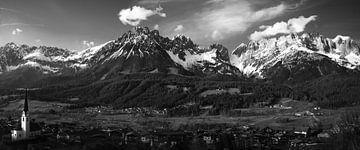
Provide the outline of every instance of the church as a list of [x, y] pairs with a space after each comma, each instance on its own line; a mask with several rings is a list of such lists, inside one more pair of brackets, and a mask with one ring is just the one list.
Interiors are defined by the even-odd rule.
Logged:
[[39, 125], [35, 123], [32, 123], [31, 120], [29, 112], [28, 101], [28, 91], [26, 88], [25, 93], [25, 97], [24, 106], [21, 118], [21, 126], [19, 126], [13, 130], [11, 132], [11, 137], [12, 141], [16, 141], [23, 140], [32, 139], [36, 137], [41, 135], [41, 129]]

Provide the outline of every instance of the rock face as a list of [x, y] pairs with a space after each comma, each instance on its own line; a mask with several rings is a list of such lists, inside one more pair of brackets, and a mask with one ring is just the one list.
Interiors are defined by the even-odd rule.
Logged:
[[4, 47], [0, 47], [0, 74], [13, 71], [18, 69], [25, 68], [36, 68], [40, 72], [44, 74], [60, 74], [66, 72], [70, 72], [76, 70], [69, 63], [62, 60], [72, 54], [70, 51], [53, 47], [47, 47], [43, 46], [39, 47], [32, 47], [25, 45], [17, 45], [14, 43], [7, 43]]
[[169, 40], [160, 36], [157, 30], [151, 31], [147, 28], [142, 28], [138, 27], [134, 29], [134, 32], [129, 32], [124, 34], [119, 38], [113, 41], [108, 42], [103, 45], [90, 49], [84, 51], [79, 53], [78, 56], [73, 57], [83, 66], [88, 66], [92, 70], [96, 72], [101, 72], [106, 76], [113, 74], [119, 74], [144, 73], [155, 73], [160, 72], [165, 73], [169, 73], [174, 70], [179, 70], [183, 69], [173, 62], [166, 52], [165, 49]]
[[157, 30], [150, 30], [146, 27], [137, 27], [130, 31], [125, 33], [117, 39], [108, 42], [101, 45], [97, 46], [77, 52], [51, 47], [32, 47], [25, 45], [17, 45], [13, 43], [9, 43], [0, 48], [0, 74], [6, 74], [8, 75], [17, 70], [27, 68], [39, 75], [57, 75], [72, 74], [80, 71], [86, 73], [90, 73], [103, 80], [119, 74], [148, 73], [163, 73], [181, 75], [215, 75], [219, 74], [224, 75], [239, 75], [240, 71], [236, 68], [230, 65], [228, 50], [223, 46], [219, 44], [212, 45], [208, 48], [201, 48], [192, 42], [190, 38], [183, 36], [176, 36], [172, 39], [161, 36]]
[[[8, 79], [3, 76], [10, 77], [12, 72], [16, 72], [16, 74], [32, 74], [35, 76], [43, 76], [66, 75], [80, 72], [102, 80], [108, 79], [123, 74], [146, 73], [160, 73], [182, 75], [192, 75], [203, 76], [220, 75], [245, 76], [265, 79], [269, 79], [279, 83], [288, 82], [300, 82], [336, 73], [345, 73], [359, 70], [360, 62], [360, 58], [359, 45], [349, 37], [343, 36], [338, 36], [333, 39], [325, 38], [319, 34], [307, 33], [300, 35], [293, 34], [276, 38], [265, 39], [258, 41], [252, 41], [248, 44], [240, 44], [229, 56], [227, 48], [219, 44], [214, 44], [206, 48], [202, 48], [193, 42], [190, 38], [183, 35], [178, 35], [171, 39], [161, 36], [157, 30], [150, 30], [146, 27], [136, 27], [131, 31], [125, 33], [117, 39], [108, 42], [101, 45], [97, 46], [77, 52], [51, 47], [32, 47], [25, 45], [17, 45], [13, 43], [9, 43], [0, 48], [0, 79]], [[34, 77], [34, 79], [41, 79], [41, 77]]]
[[238, 75], [240, 74], [240, 71], [235, 67], [230, 64], [229, 54], [228, 53], [228, 49], [222, 45], [218, 44], [214, 44], [207, 48], [201, 48], [197, 45], [192, 42], [191, 39], [182, 35], [179, 35], [174, 37], [172, 41], [171, 48], [167, 50], [167, 52], [174, 62], [180, 65], [187, 70], [199, 74], [204, 74], [208, 75], [215, 74]]
[[0, 87], [12, 88], [13, 87], [24, 87], [30, 85], [34, 82], [41, 79], [46, 77], [53, 76], [69, 74], [76, 72], [79, 68], [75, 67], [72, 62], [62, 61], [67, 57], [73, 54], [73, 53], [67, 50], [57, 48], [53, 47], [47, 47], [43, 46], [39, 47], [32, 47], [25, 45], [17, 45], [13, 43], [9, 43], [4, 46], [0, 48]]
[[173, 39], [166, 38], [159, 35], [159, 31], [155, 30], [150, 31], [147, 27], [136, 27], [135, 29], [124, 34], [119, 38], [99, 46], [85, 50], [74, 55], [70, 56], [68, 60], [73, 60], [78, 62], [77, 66], [82, 66], [96, 70], [92, 72], [100, 72], [104, 75], [103, 78], [109, 77], [109, 75], [139, 73], [165, 73], [183, 75], [187, 75], [194, 74], [199, 75], [222, 74], [232, 75], [239, 74], [239, 70], [236, 68], [230, 65], [228, 50], [221, 45], [213, 45], [208, 49], [201, 48], [197, 45], [193, 43], [191, 39], [182, 35], [175, 36]]
[[232, 64], [238, 68], [247, 76], [270, 79], [282, 82], [295, 82], [303, 81], [335, 73], [340, 73], [358, 70], [360, 65], [359, 45], [349, 37], [339, 36], [333, 39], [325, 38], [319, 34], [305, 33], [299, 36], [294, 34], [280, 37], [278, 38], [265, 39], [258, 41], [252, 41], [248, 44], [241, 44], [232, 52], [231, 59]]

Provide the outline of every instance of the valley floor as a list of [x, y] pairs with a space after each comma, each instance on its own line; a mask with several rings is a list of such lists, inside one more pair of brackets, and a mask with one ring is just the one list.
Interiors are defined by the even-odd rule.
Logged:
[[[283, 106], [257, 108], [239, 109], [235, 111], [242, 112], [232, 116], [220, 114], [220, 115], [211, 116], [207, 115], [206, 110], [203, 115], [197, 116], [171, 117], [164, 115], [146, 115], [139, 113], [124, 113], [114, 112], [110, 113], [100, 108], [67, 109], [70, 104], [54, 102], [43, 102], [32, 100], [30, 103], [31, 117], [39, 122], [44, 122], [48, 124], [55, 124], [64, 122], [73, 123], [85, 126], [120, 127], [130, 127], [136, 130], [144, 130], [160, 128], [165, 128], [174, 130], [188, 128], [195, 128], [201, 126], [215, 126], [219, 125], [236, 126], [244, 126], [269, 127], [281, 129], [295, 129], [304, 130], [310, 127], [314, 127], [320, 125], [326, 128], [331, 128], [340, 118], [340, 113], [348, 108], [344, 108], [335, 110], [324, 109], [314, 110], [314, 106], [310, 103], [303, 102], [299, 102], [291, 100], [293, 105], [290, 109]], [[23, 100], [16, 100], [10, 102], [7, 104], [0, 107], [0, 118], [7, 118], [10, 116], [13, 118], [19, 118], [21, 114], [22, 109]]]
[[[279, 104], [267, 107], [231, 110], [240, 113], [212, 115], [205, 109], [201, 115], [195, 116], [171, 117], [163, 114], [164, 110], [152, 110], [148, 108], [132, 108], [121, 110], [115, 110], [104, 106], [81, 108], [70, 108], [70, 104], [55, 102], [44, 102], [31, 100], [29, 109], [32, 118], [39, 122], [43, 122], [43, 134], [40, 138], [45, 140], [29, 141], [25, 141], [22, 146], [31, 146], [48, 147], [62, 149], [77, 149], [86, 147], [90, 145], [94, 142], [102, 142], [106, 139], [108, 146], [132, 148], [141, 146], [156, 148], [160, 148], [164, 144], [170, 147], [173, 145], [166, 144], [169, 139], [180, 143], [174, 144], [178, 146], [188, 146], [189, 149], [213, 149], [217, 146], [224, 146], [222, 142], [232, 143], [236, 147], [248, 148], [253, 147], [269, 149], [276, 147], [276, 149], [303, 148], [314, 150], [327, 145], [323, 145], [337, 122], [341, 120], [340, 116], [349, 108], [342, 108], [337, 110], [321, 109], [308, 102], [303, 102], [287, 99], [282, 99]], [[14, 100], [3, 104], [0, 108], [0, 126], [7, 127], [7, 132], [2, 132], [2, 136], [10, 136], [9, 131], [16, 123], [20, 117], [23, 106], [23, 100]], [[10, 150], [20, 144], [0, 145], [0, 149], [6, 147]], [[161, 141], [154, 141], [154, 137], [163, 138]], [[214, 136], [216, 140], [212, 140], [208, 141], [207, 138]], [[150, 144], [149, 140], [156, 143], [155, 145]], [[145, 112], [157, 112], [155, 113], [143, 113]], [[235, 139], [229, 139], [226, 137], [232, 137]], [[135, 138], [132, 142], [130, 138]], [[151, 139], [147, 140], [148, 135]]]

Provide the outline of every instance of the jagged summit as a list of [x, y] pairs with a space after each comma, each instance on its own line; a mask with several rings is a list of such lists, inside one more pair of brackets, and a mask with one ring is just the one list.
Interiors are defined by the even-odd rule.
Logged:
[[172, 43], [173, 47], [172, 47], [171, 51], [177, 54], [177, 53], [184, 52], [183, 50], [187, 50], [188, 51], [192, 54], [195, 54], [201, 52], [201, 50], [198, 45], [193, 42], [190, 38], [183, 35], [178, 34], [172, 38]]
[[229, 63], [230, 63], [229, 55], [228, 50], [226, 47], [220, 44], [214, 44], [210, 45], [209, 49], [214, 50], [216, 50], [216, 53], [218, 57], [217, 58], [218, 60], [223, 61]]
[[[123, 65], [125, 68], [146, 60], [145, 66], [149, 65], [153, 67], [140, 67], [142, 65], [132, 68], [148, 68], [147, 71], [151, 68], [150, 70], [167, 70], [164, 68], [172, 68], [169, 70], [174, 70], [174, 68], [180, 68], [191, 72], [204, 73], [204, 70], [213, 70], [207, 73], [218, 73], [217, 69], [204, 69], [207, 67], [212, 67], [208, 65], [208, 63], [219, 66], [219, 63], [229, 63], [229, 59], [227, 49], [223, 46], [219, 44], [215, 44], [206, 49], [201, 48], [190, 39], [190, 38], [183, 35], [177, 35], [171, 39], [161, 36], [157, 30], [151, 30], [146, 27], [135, 27], [134, 29], [125, 33], [117, 39], [95, 48], [91, 48], [80, 53], [76, 58], [84, 58], [81, 56], [86, 56], [86, 60], [80, 65], [85, 65], [98, 66], [96, 65], [116, 61], [132, 61], [136, 60], [136, 62], [131, 63], [128, 65]], [[162, 66], [160, 67], [154, 67], [155, 66]], [[228, 72], [232, 72], [229, 69]]]
[[[151, 30], [147, 27], [134, 27], [133, 29], [123, 34], [118, 38], [100, 45], [74, 53], [66, 50], [56, 49], [48, 47], [33, 47], [23, 46], [26, 51], [20, 51], [19, 57], [16, 57], [18, 61], [27, 66], [36, 66], [46, 68], [50, 71], [56, 73], [61, 73], [63, 68], [71, 68], [75, 71], [84, 70], [97, 70], [99, 69], [108, 74], [125, 74], [141, 72], [162, 72], [167, 73], [171, 72], [177, 74], [185, 71], [197, 74], [231, 74], [240, 72], [236, 69], [229, 69], [230, 64], [228, 50], [222, 45], [218, 44], [214, 44], [207, 48], [201, 48], [188, 37], [184, 35], [177, 35], [171, 39], [161, 36], [158, 30]], [[14, 42], [6, 45], [11, 51], [18, 51], [18, 46]], [[54, 67], [53, 62], [64, 65]], [[42, 66], [42, 62], [47, 62], [46, 67]], [[9, 71], [9, 69], [3, 69]]]
[[[342, 36], [338, 36], [333, 39], [326, 38], [318, 33], [304, 33], [300, 35], [294, 34], [282, 36], [275, 38], [264, 39], [257, 41], [252, 41], [248, 44], [240, 44], [232, 53], [232, 64], [241, 70], [245, 74], [249, 76], [254, 76], [262, 78], [269, 78], [269, 71], [272, 71], [276, 65], [278, 69], [281, 66], [285, 68], [287, 74], [292, 74], [294, 69], [307, 64], [315, 69], [311, 73], [318, 74], [315, 76], [321, 76], [335, 72], [340, 72], [346, 69], [329, 69], [332, 68], [339, 68], [343, 67], [349, 69], [354, 69], [359, 68], [360, 63], [359, 46], [350, 37]], [[305, 66], [303, 73], [306, 73], [306, 68]], [[315, 63], [320, 59], [323, 61]], [[327, 63], [322, 62], [326, 60]]]
[[7, 43], [4, 47], [0, 47], [0, 72], [6, 72], [26, 67], [34, 67], [47, 74], [50, 73], [59, 73], [59, 70], [62, 70], [68, 67], [66, 65], [63, 61], [64, 58], [69, 56], [73, 53], [65, 49], [61, 49], [54, 47], [50, 47], [42, 46], [38, 47], [25, 45], [18, 45], [14, 43]]
[[118, 74], [120, 73], [125, 74], [141, 72], [163, 72], [168, 73], [170, 68], [175, 68], [179, 67], [170, 59], [171, 58], [167, 55], [166, 50], [169, 44], [170, 40], [159, 35], [159, 32], [156, 30], [150, 30], [146, 27], [136, 27], [131, 31], [125, 33], [117, 39], [104, 44], [97, 47], [89, 49], [87, 52], [82, 52], [80, 56], [86, 56], [86, 61], [83, 61], [82, 64], [86, 65], [90, 68], [101, 69], [101, 72], [107, 72], [107, 74]]
[[253, 77], [271, 79], [275, 77], [281, 77], [281, 80], [291, 80], [296, 79], [299, 75], [304, 76], [309, 74], [308, 78], [313, 78], [329, 74], [345, 72], [359, 69], [360, 63], [360, 59], [359, 44], [347, 36], [338, 36], [333, 39], [326, 38], [320, 34], [316, 33], [291, 34], [273, 38], [264, 39], [257, 41], [251, 41], [247, 44], [242, 43], [229, 55], [228, 49], [220, 44], [213, 44], [206, 48], [201, 48], [188, 37], [184, 35], [177, 35], [172, 38], [164, 37], [160, 35], [158, 30], [151, 30], [146, 27], [135, 27], [135, 28], [123, 34], [118, 38], [97, 46], [77, 52], [51, 47], [39, 46], [41, 47], [33, 47], [25, 45], [18, 45], [14, 43], [9, 43], [0, 48], [0, 74], [17, 70], [23, 68], [35, 68], [39, 73], [52, 75], [53, 74], [59, 75], [83, 71], [95, 73], [98, 78], [104, 80], [120, 74], [147, 73], [165, 73], [183, 75], [235, 75], [239, 75], [243, 74]]

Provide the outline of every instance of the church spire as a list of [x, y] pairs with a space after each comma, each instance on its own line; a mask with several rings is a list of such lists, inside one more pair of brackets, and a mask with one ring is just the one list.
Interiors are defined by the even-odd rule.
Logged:
[[24, 108], [23, 110], [26, 114], [28, 111], [28, 89], [25, 89], [25, 97]]

